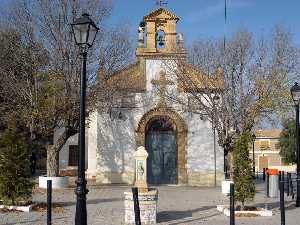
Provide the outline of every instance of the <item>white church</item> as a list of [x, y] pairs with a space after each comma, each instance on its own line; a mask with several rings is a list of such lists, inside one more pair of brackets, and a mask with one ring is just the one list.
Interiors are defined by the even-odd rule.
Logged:
[[[180, 18], [165, 8], [159, 8], [144, 16], [139, 28], [138, 46], [136, 50], [136, 63], [118, 72], [106, 81], [112, 84], [122, 83], [119, 89], [125, 93], [120, 98], [117, 113], [106, 113], [95, 111], [90, 115], [90, 122], [86, 135], [86, 173], [88, 178], [96, 179], [96, 183], [103, 184], [114, 183], [133, 184], [135, 180], [135, 166], [134, 153], [139, 146], [144, 146], [148, 152], [147, 167], [147, 179], [149, 184], [157, 185], [168, 184], [199, 186], [211, 186], [224, 180], [223, 149], [217, 145], [217, 139], [213, 134], [213, 130], [211, 122], [202, 118], [197, 114], [187, 110], [181, 105], [173, 101], [166, 95], [178, 96], [189, 104], [190, 93], [188, 88], [182, 89], [176, 75], [165, 65], [172, 65], [176, 67], [175, 63], [178, 58], [183, 59], [187, 56], [184, 46], [183, 34], [177, 32], [176, 26]], [[76, 167], [77, 163], [77, 135], [70, 138], [60, 153], [60, 169], [66, 169]], [[195, 68], [191, 74], [185, 74], [186, 77], [195, 76]]]

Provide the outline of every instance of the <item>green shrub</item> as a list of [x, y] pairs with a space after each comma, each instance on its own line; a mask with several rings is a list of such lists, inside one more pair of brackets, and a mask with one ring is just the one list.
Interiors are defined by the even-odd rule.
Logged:
[[234, 166], [233, 173], [233, 178], [235, 186], [235, 199], [239, 202], [241, 202], [241, 208], [244, 209], [245, 201], [252, 201], [254, 197], [255, 193], [255, 184], [253, 179], [252, 162], [249, 157], [249, 145], [251, 142], [251, 137], [250, 133], [242, 133], [239, 138], [235, 141], [233, 155]]
[[280, 155], [282, 157], [282, 161], [285, 163], [296, 163], [297, 159], [296, 154], [296, 128], [295, 124], [296, 124], [294, 119], [288, 119], [283, 122], [283, 129], [281, 133], [279, 141]]
[[0, 199], [3, 204], [10, 205], [14, 205], [18, 204], [22, 201], [26, 201], [31, 197], [33, 184], [30, 179], [30, 152], [28, 146], [20, 134], [17, 133], [17, 129], [15, 127], [6, 129], [0, 140]]

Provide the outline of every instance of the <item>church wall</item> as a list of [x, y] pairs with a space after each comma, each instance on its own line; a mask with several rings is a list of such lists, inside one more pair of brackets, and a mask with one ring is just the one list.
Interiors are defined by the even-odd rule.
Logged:
[[[91, 153], [90, 158], [97, 158], [97, 165], [94, 173], [94, 168], [89, 168], [88, 173], [96, 176], [96, 181], [99, 183], [123, 183], [132, 184], [134, 180], [135, 160], [133, 155], [138, 146], [136, 146], [136, 135], [135, 131], [140, 120], [144, 114], [154, 107], [153, 96], [142, 93], [138, 93], [135, 97], [137, 103], [137, 107], [133, 109], [121, 109], [122, 117], [120, 120], [117, 116], [106, 114], [97, 114], [97, 130], [95, 131], [94, 125], [89, 134], [89, 148], [92, 152]], [[93, 152], [95, 148], [96, 152]]]
[[[62, 148], [59, 153], [59, 169], [68, 169], [69, 167], [69, 146], [72, 145], [78, 145], [78, 134], [75, 134], [69, 138]], [[57, 129], [54, 135], [54, 142], [58, 141], [57, 140], [64, 130], [64, 128], [59, 128], [61, 129]], [[88, 146], [87, 139], [87, 135], [86, 138], [86, 143], [85, 154], [87, 155], [88, 153], [87, 144]], [[85, 165], [86, 169], [88, 166], [88, 160], [86, 156]]]
[[[208, 120], [201, 120], [199, 115], [186, 113], [185, 115], [185, 119], [187, 122], [188, 129], [187, 152], [187, 166], [188, 182], [190, 185], [203, 186], [210, 186], [214, 185], [215, 168], [214, 167], [214, 147], [213, 132], [211, 124]], [[216, 143], [216, 162], [217, 180], [217, 184], [224, 180], [223, 165], [223, 151], [221, 147]], [[217, 134], [216, 136], [216, 140], [217, 142]]]
[[[155, 90], [152, 90], [152, 86], [151, 81], [154, 79], [158, 79], [158, 73], [161, 66], [161, 60], [146, 60], [146, 73], [147, 75], [146, 82], [147, 93], [137, 93], [135, 96], [136, 107], [130, 110], [126, 109], [121, 109], [122, 119], [120, 119], [116, 116], [107, 114], [98, 114], [97, 119], [97, 130], [95, 130], [95, 117], [93, 120], [93, 128], [90, 129], [89, 140], [90, 150], [91, 148], [90, 158], [97, 158], [97, 166], [95, 170], [97, 172], [93, 172], [94, 168], [89, 168], [88, 172], [91, 176], [95, 175], [97, 183], [127, 183], [132, 184], [134, 181], [134, 169], [135, 164], [133, 154], [137, 148], [136, 143], [136, 135], [135, 131], [139, 122], [143, 115], [151, 109], [155, 107], [158, 100]], [[97, 153], [93, 152], [96, 148]]]
[[88, 162], [87, 175], [89, 178], [93, 178], [95, 175], [97, 167], [97, 153], [98, 149], [97, 140], [98, 131], [97, 133], [98, 127], [98, 112], [96, 111], [92, 113], [91, 113], [88, 119], [89, 119], [89, 124], [87, 130], [86, 130], [88, 134], [88, 146], [87, 144], [88, 151], [87, 156]]
[[[116, 109], [123, 114], [121, 118], [107, 114], [97, 114], [90, 126], [89, 131], [89, 163], [88, 173], [96, 177], [97, 183], [125, 183], [132, 184], [134, 181], [134, 161], [133, 152], [137, 149], [136, 142], [136, 130], [139, 122], [143, 115], [152, 109], [156, 107], [159, 99], [156, 88], [153, 88], [152, 80], [159, 80], [159, 73], [163, 66], [161, 60], [146, 60], [145, 73], [146, 71], [146, 83], [147, 93], [137, 93], [135, 96], [136, 107], [132, 109]], [[167, 104], [175, 109], [185, 122], [187, 127], [186, 154], [186, 162], [187, 178], [186, 182], [190, 185], [201, 186], [212, 186], [214, 183], [214, 162], [213, 139], [213, 134], [210, 121], [200, 119], [199, 115], [188, 113], [183, 113], [180, 106], [168, 102]], [[218, 185], [223, 179], [223, 151], [216, 143], [217, 161], [217, 177]], [[176, 81], [168, 72], [167, 78], [174, 80], [174, 85], [170, 86], [168, 91], [178, 95]]]
[[134, 169], [134, 161], [133, 154], [136, 149], [135, 138], [135, 128], [134, 113], [127, 112], [123, 112], [123, 119], [115, 118], [111, 118], [108, 114], [104, 114], [98, 115], [97, 142], [97, 152], [96, 156], [97, 158], [96, 179], [98, 183], [133, 183]]

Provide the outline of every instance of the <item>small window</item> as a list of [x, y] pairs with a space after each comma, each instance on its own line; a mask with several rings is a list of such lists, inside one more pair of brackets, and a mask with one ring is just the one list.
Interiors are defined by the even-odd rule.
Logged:
[[260, 142], [260, 149], [263, 150], [269, 150], [270, 148], [270, 141], [268, 140], [260, 140], [259, 144]]
[[69, 145], [69, 164], [67, 165], [72, 166], [78, 166], [78, 145]]
[[275, 144], [275, 149], [278, 150], [280, 150], [280, 144], [278, 143]]

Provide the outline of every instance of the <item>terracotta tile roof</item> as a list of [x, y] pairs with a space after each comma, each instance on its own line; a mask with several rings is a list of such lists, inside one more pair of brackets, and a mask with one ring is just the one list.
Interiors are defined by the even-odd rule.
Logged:
[[107, 87], [109, 87], [114, 90], [129, 92], [144, 92], [146, 89], [146, 81], [144, 71], [144, 65], [142, 62], [138, 61], [134, 64], [130, 65], [127, 67], [119, 71], [117, 71], [111, 75], [109, 79], [104, 79], [102, 78], [100, 82], [105, 82]]
[[194, 67], [193, 65], [189, 64], [183, 64], [179, 70], [178, 75], [179, 85], [179, 89], [184, 91], [185, 92], [201, 92], [204, 90], [222, 90], [224, 87], [224, 83], [222, 78], [223, 74], [221, 70], [218, 70], [215, 75], [216, 76], [210, 77], [208, 75]]
[[279, 138], [281, 133], [281, 130], [277, 129], [272, 129], [268, 130], [259, 130], [255, 132], [256, 137], [264, 137], [275, 138]]

